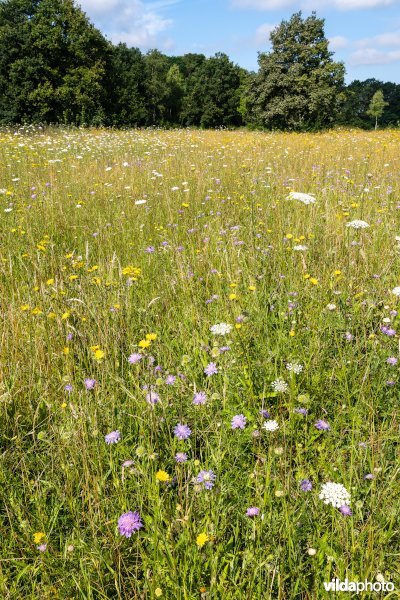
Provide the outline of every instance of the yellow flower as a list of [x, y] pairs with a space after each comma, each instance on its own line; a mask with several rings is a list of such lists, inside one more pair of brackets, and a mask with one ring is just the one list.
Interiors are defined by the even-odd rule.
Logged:
[[64, 312], [61, 318], [63, 319], [61, 320], [65, 320], [69, 318], [70, 314], [70, 312], [66, 311], [68, 312]]
[[29, 304], [25, 304], [25, 305], [20, 306], [20, 310], [22, 311], [26, 311], [30, 310], [30, 306]]
[[146, 334], [146, 340], [151, 341], [155, 341], [157, 337], [157, 334], [153, 333], [148, 333], [150, 334]]
[[209, 541], [210, 538], [209, 537], [206, 533], [201, 533], [197, 536], [196, 540], [196, 544], [201, 548], [204, 546], [207, 541]]
[[170, 475], [166, 472], [162, 470], [159, 470], [156, 474], [156, 478], [157, 480], [162, 482], [166, 482], [170, 480]]
[[42, 314], [42, 310], [38, 307], [35, 307], [32, 311], [33, 316], [34, 315], [37, 315]]
[[46, 283], [48, 285], [53, 285], [54, 283], [54, 279], [51, 278], [47, 280]]
[[256, 286], [252, 285], [251, 284], [248, 288], [249, 291], [254, 291], [256, 290]]
[[155, 589], [155, 595], [157, 598], [161, 597], [163, 592], [162, 593], [162, 589], [158, 587], [158, 588]]
[[69, 278], [70, 281], [73, 281], [77, 279], [79, 277], [76, 275], [70, 275]]
[[292, 239], [293, 237], [293, 235], [289, 233], [284, 236], [288, 239]]
[[99, 361], [103, 359], [105, 355], [104, 351], [98, 349], [94, 351], [94, 358]]
[[294, 337], [295, 335], [295, 331], [293, 330], [292, 329], [289, 333], [290, 338], [291, 337]]
[[242, 324], [240, 323], [236, 323], [235, 326], [236, 329], [240, 329], [242, 326]]
[[33, 539], [35, 544], [40, 544], [41, 542], [45, 537], [45, 533], [41, 532], [35, 532], [33, 535]]
[[150, 340], [142, 339], [138, 344], [139, 347], [144, 349], [149, 347], [151, 345], [151, 341]]
[[236, 300], [237, 298], [237, 294], [233, 293], [229, 294], [229, 299], [232, 300]]
[[317, 279], [313, 277], [310, 278], [310, 283], [312, 283], [314, 285], [318, 285], [318, 279]]
[[64, 355], [68, 355], [69, 353], [69, 349], [68, 347], [64, 347], [62, 351]]

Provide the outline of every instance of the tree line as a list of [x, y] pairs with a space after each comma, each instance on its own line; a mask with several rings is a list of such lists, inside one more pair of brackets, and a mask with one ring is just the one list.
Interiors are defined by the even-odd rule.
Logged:
[[271, 52], [259, 53], [257, 73], [247, 71], [232, 62], [226, 54], [218, 53], [212, 57], [191, 53], [180, 56], [168, 56], [155, 49], [145, 53], [121, 43], [114, 45], [95, 27], [74, 0], [0, 0], [0, 124], [36, 123], [125, 127], [148, 126], [194, 126], [207, 128], [248, 126], [253, 128], [307, 130], [339, 125], [363, 127], [394, 126], [400, 124], [400, 85], [371, 79], [344, 84], [345, 66], [335, 61], [324, 33], [324, 21], [314, 14], [304, 19], [300, 11], [280, 24], [271, 34]]

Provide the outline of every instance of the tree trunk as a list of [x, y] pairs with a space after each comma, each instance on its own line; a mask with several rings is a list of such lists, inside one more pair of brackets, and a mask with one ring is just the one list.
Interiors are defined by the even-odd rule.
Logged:
[[377, 130], [378, 122], [378, 117], [376, 117], [375, 126], [375, 130]]

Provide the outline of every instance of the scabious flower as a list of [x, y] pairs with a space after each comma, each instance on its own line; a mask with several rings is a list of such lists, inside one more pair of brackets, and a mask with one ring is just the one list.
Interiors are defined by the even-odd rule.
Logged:
[[259, 515], [260, 509], [257, 507], [248, 507], [246, 511], [246, 516], [249, 516], [247, 517], [252, 518]]
[[172, 385], [174, 384], [176, 380], [176, 376], [172, 375], [168, 375], [165, 380], [166, 385]]
[[296, 414], [300, 414], [304, 416], [307, 415], [308, 411], [308, 409], [301, 407], [297, 408], [295, 408], [294, 411]]
[[206, 403], [207, 399], [206, 393], [203, 391], [201, 391], [194, 394], [193, 401], [192, 403], [195, 405], [203, 405]]
[[191, 434], [191, 429], [186, 425], [179, 423], [175, 426], [174, 431], [174, 433], [175, 437], [179, 440], [185, 440], [189, 438]]
[[142, 360], [143, 356], [142, 354], [138, 353], [132, 353], [128, 358], [128, 362], [131, 364], [136, 364], [140, 362]]
[[369, 227], [369, 224], [366, 222], [362, 220], [354, 220], [352, 221], [347, 223], [346, 226], [354, 229], [365, 229]]
[[266, 431], [273, 432], [279, 429], [279, 425], [277, 421], [275, 420], [266, 420], [263, 425], [263, 427]]
[[263, 418], [268, 419], [272, 416], [271, 415], [269, 411], [264, 409], [260, 409], [259, 412], [259, 413]]
[[197, 484], [201, 484], [206, 490], [211, 490], [214, 485], [216, 478], [216, 477], [215, 473], [211, 470], [201, 470], [197, 476], [196, 479]]
[[330, 424], [326, 421], [322, 419], [320, 419], [316, 421], [315, 426], [318, 430], [329, 430], [331, 429]]
[[398, 360], [396, 357], [389, 357], [386, 362], [390, 365], [393, 366], [395, 366], [397, 364]]
[[307, 479], [303, 479], [300, 483], [300, 487], [303, 492], [308, 492], [312, 490], [313, 488], [312, 482], [311, 481]]
[[182, 452], [178, 452], [175, 456], [175, 461], [178, 463], [184, 463], [186, 462], [188, 458], [186, 453]]
[[113, 444], [114, 444], [120, 441], [121, 437], [120, 431], [118, 430], [116, 430], [111, 432], [105, 436], [105, 441], [108, 445]]
[[340, 506], [339, 510], [342, 514], [346, 516], [350, 516], [352, 515], [352, 511], [350, 507], [346, 505], [341, 505], [343, 506]]
[[120, 535], [125, 537], [130, 538], [133, 532], [137, 531], [143, 527], [143, 524], [139, 512], [135, 511], [135, 512], [130, 511], [123, 514], [119, 517], [118, 524], [118, 528]]
[[73, 386], [71, 384], [67, 384], [66, 386], [65, 384], [64, 390], [69, 393], [73, 391]]
[[319, 497], [326, 504], [331, 504], [333, 507], [338, 508], [345, 505], [348, 506], [350, 503], [350, 494], [342, 484], [332, 482], [328, 482], [322, 485]]
[[155, 391], [151, 390], [146, 394], [146, 399], [148, 403], [154, 405], [160, 402], [160, 398], [159, 396]]
[[87, 390], [93, 390], [96, 384], [97, 383], [95, 379], [90, 378], [86, 378], [84, 381], [85, 386]]
[[216, 363], [212, 362], [208, 364], [204, 370], [204, 372], [207, 376], [211, 376], [218, 373], [218, 369], [217, 368]]
[[244, 429], [246, 425], [246, 417], [242, 414], [238, 414], [233, 417], [231, 421], [231, 428], [234, 429]]
[[47, 549], [47, 544], [45, 543], [43, 543], [37, 546], [37, 550], [39, 550], [41, 552], [45, 552]]
[[278, 379], [273, 381], [271, 384], [271, 386], [275, 392], [284, 392], [288, 389], [288, 385], [282, 378], [278, 378]]
[[232, 330], [232, 325], [225, 323], [221, 322], [221, 323], [216, 324], [211, 327], [210, 330], [214, 335], [219, 335], [223, 336], [229, 334]]

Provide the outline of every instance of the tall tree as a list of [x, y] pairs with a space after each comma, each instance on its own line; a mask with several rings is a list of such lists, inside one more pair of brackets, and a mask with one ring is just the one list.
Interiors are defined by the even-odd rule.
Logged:
[[157, 50], [151, 50], [145, 56], [146, 91], [148, 118], [148, 124], [154, 125], [165, 124], [167, 116], [167, 101], [168, 95], [167, 76], [170, 66], [170, 61], [168, 57]]
[[383, 91], [380, 89], [375, 92], [372, 98], [367, 111], [367, 114], [375, 119], [375, 131], [378, 126], [378, 120], [383, 114], [385, 108], [388, 104], [384, 99]]
[[16, 122], [23, 120], [88, 124], [103, 120], [104, 81], [107, 62], [110, 58], [110, 45], [101, 34], [89, 21], [83, 11], [70, 0], [7, 0], [0, 3], [0, 41], [2, 48], [0, 63], [0, 119]]
[[270, 35], [272, 46], [272, 52], [259, 54], [259, 72], [251, 83], [246, 102], [249, 122], [259, 126], [283, 129], [287, 128], [297, 130], [319, 128], [333, 123], [338, 108], [340, 96], [344, 86], [344, 67], [342, 63], [334, 62], [324, 32], [324, 19], [318, 19], [314, 11], [310, 17], [303, 19], [300, 11], [292, 15], [289, 21], [283, 21]]

